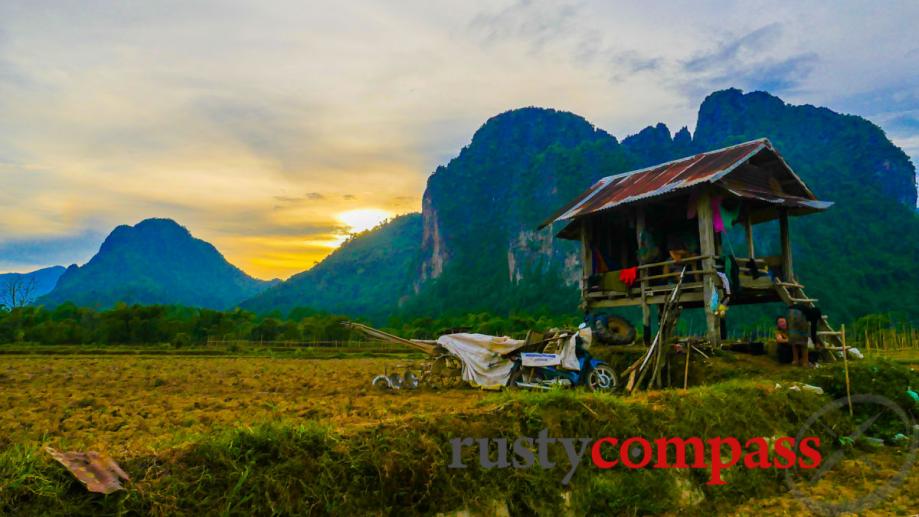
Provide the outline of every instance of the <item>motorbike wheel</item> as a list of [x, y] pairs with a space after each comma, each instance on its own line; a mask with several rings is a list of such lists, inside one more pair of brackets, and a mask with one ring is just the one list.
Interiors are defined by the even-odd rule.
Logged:
[[586, 380], [587, 387], [592, 391], [603, 391], [610, 392], [615, 390], [618, 385], [618, 380], [614, 371], [611, 367], [605, 364], [599, 364], [590, 371]]

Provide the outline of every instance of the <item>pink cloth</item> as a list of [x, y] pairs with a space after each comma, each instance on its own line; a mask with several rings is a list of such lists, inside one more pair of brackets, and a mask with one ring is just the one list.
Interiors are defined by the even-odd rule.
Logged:
[[721, 196], [713, 196], [711, 199], [711, 204], [713, 219], [713, 227], [716, 232], [724, 232], [725, 228], [721, 213], [720, 205], [722, 200]]

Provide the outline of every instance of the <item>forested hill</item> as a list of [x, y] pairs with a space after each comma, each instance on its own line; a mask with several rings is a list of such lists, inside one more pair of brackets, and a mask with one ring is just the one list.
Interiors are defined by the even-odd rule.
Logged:
[[353, 236], [319, 264], [258, 295], [242, 304], [243, 308], [259, 312], [279, 311], [286, 313], [297, 306], [306, 306], [340, 314], [359, 315], [377, 320], [385, 319], [398, 305], [401, 297], [410, 291], [411, 283], [410, 273], [418, 256], [421, 238], [421, 215], [416, 213], [397, 217], [375, 228]]
[[904, 152], [888, 140], [880, 128], [861, 117], [837, 114], [826, 108], [787, 105], [776, 97], [760, 91], [743, 95], [738, 89], [713, 93], [702, 104], [694, 137], [695, 149], [717, 148], [761, 136], [768, 137], [792, 167], [821, 199], [835, 201], [835, 205], [825, 213], [791, 219], [796, 274], [835, 319], [845, 321], [867, 313], [900, 312], [913, 320], [919, 315], [919, 260], [919, 215], [915, 210], [917, 196], [914, 166]]
[[[487, 311], [505, 314], [517, 311], [558, 313], [575, 311], [577, 300], [574, 284], [580, 266], [573, 243], [554, 239], [553, 230], [536, 231], [537, 224], [600, 177], [760, 137], [768, 137], [820, 198], [837, 202], [827, 213], [792, 220], [796, 271], [826, 311], [843, 320], [874, 312], [900, 311], [919, 318], [919, 293], [909, 286], [919, 285], [919, 218], [914, 210], [916, 198], [915, 168], [906, 155], [886, 138], [879, 128], [865, 119], [811, 106], [792, 106], [765, 92], [744, 93], [733, 89], [712, 93], [701, 105], [697, 125], [692, 134], [684, 127], [674, 135], [661, 123], [620, 141], [575, 114], [530, 107], [502, 113], [488, 120], [453, 160], [434, 171], [424, 192], [420, 249], [414, 261], [401, 254], [393, 261], [384, 253], [369, 275], [329, 264], [323, 271], [325, 285], [335, 285], [337, 275], [348, 275], [350, 307], [366, 305], [377, 296], [374, 283], [379, 277], [409, 279], [397, 293], [390, 293], [385, 301], [402, 300], [383, 312], [417, 316]], [[330, 309], [331, 298], [313, 294], [279, 304], [261, 303], [256, 308], [264, 311], [298, 305]], [[357, 238], [385, 246], [384, 228]], [[761, 232], [759, 245], [767, 251], [775, 244], [771, 230]], [[334, 261], [346, 262], [347, 251], [343, 248]]]
[[81, 305], [96, 307], [109, 307], [119, 302], [145, 304], [178, 304], [219, 309], [229, 308], [265, 289], [273, 283], [252, 278], [228, 262], [213, 245], [192, 236], [187, 229], [169, 219], [147, 219], [133, 226], [122, 225], [114, 229], [102, 244], [98, 253], [86, 264], [80, 267], [72, 265], [63, 274], [52, 291], [38, 300], [39, 304], [54, 306], [69, 301]]

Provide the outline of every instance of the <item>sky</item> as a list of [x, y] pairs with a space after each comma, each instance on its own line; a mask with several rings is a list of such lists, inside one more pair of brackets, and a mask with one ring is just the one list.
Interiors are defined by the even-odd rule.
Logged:
[[693, 129], [699, 104], [709, 92], [729, 87], [769, 91], [794, 104], [810, 103], [869, 118], [919, 163], [919, 2], [793, 2], [427, 1], [372, 2], [250, 1], [2, 0], [0, 12], [0, 271], [26, 271], [49, 265], [87, 262], [113, 227], [152, 217], [171, 217], [214, 245], [233, 263], [258, 278], [287, 277], [310, 267], [329, 253], [350, 233], [393, 215], [419, 210], [426, 179], [435, 168], [457, 154], [486, 119], [509, 109], [534, 105], [572, 111], [621, 138], [656, 122]]

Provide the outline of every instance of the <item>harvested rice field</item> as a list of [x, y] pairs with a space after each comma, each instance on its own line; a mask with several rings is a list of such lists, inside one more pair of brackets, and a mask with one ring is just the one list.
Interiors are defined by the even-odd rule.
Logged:
[[341, 430], [387, 422], [425, 414], [473, 411], [486, 394], [475, 390], [422, 391], [396, 395], [371, 388], [372, 376], [409, 362], [403, 359], [372, 358], [303, 360], [251, 357], [33, 356], [9, 356], [0, 358], [0, 386], [4, 394], [0, 403], [0, 445], [38, 442], [58, 448], [85, 448], [108, 452], [114, 457], [128, 457], [178, 445], [227, 427], [243, 427], [268, 423], [301, 424], [308, 421], [320, 421]]
[[[907, 445], [890, 442], [890, 423], [870, 432], [887, 439], [884, 446], [848, 445], [839, 464], [806, 486], [806, 500], [790, 492], [784, 471], [730, 468], [721, 487], [706, 484], [708, 472], [646, 468], [637, 470], [581, 468], [567, 486], [560, 483], [564, 469], [480, 469], [476, 449], [462, 452], [469, 469], [451, 469], [451, 438], [533, 436], [545, 428], [551, 437], [794, 436], [807, 419], [844, 391], [841, 364], [810, 371], [780, 367], [766, 357], [727, 353], [692, 365], [691, 377], [703, 385], [642, 393], [627, 397], [570, 390], [543, 392], [485, 392], [470, 388], [385, 392], [370, 387], [371, 377], [409, 361], [403, 358], [302, 359], [262, 357], [7, 355], [0, 360], [0, 514], [84, 515], [99, 514], [197, 515], [219, 509], [227, 515], [310, 514], [454, 514], [467, 511], [473, 515], [689, 514], [781, 515], [819, 513], [840, 501], [859, 501], [903, 472], [907, 473], [891, 492], [857, 513], [871, 515], [919, 513], [919, 485]], [[42, 449], [47, 445], [63, 451], [99, 451], [109, 454], [131, 477], [124, 490], [108, 495], [90, 493]], [[907, 405], [902, 388], [916, 381], [916, 373], [898, 363], [867, 361], [852, 365], [851, 380], [860, 392], [881, 394]], [[814, 433], [830, 444], [852, 434], [870, 415], [857, 414], [853, 420], [842, 413], [827, 417]], [[550, 456], [558, 464], [566, 464], [564, 453], [555, 449]], [[800, 388], [806, 384], [823, 386], [823, 394]]]

